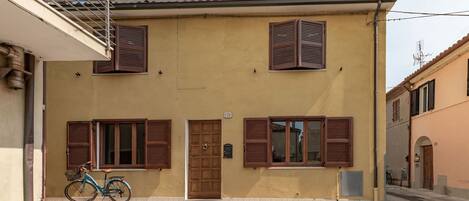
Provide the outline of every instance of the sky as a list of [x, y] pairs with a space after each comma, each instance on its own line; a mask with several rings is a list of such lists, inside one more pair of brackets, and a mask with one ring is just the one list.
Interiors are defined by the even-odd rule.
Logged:
[[[386, 62], [387, 66], [386, 85], [387, 90], [391, 89], [402, 81], [408, 75], [415, 71], [420, 66], [414, 65], [413, 54], [415, 53], [418, 41], [423, 39], [424, 45], [424, 52], [431, 54], [426, 60], [429, 61], [457, 41], [469, 33], [469, 16], [460, 17], [448, 16], [441, 16], [437, 17], [430, 17], [426, 18], [396, 21], [387, 21], [387, 51]], [[397, 0], [391, 11], [406, 11], [421, 12], [442, 13], [464, 11], [469, 15], [469, 0]], [[394, 13], [390, 12], [387, 17], [388, 19], [417, 16], [413, 15]]]

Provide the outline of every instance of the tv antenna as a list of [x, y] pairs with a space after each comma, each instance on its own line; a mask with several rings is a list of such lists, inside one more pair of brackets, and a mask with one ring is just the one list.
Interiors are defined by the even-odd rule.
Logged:
[[424, 53], [424, 44], [423, 40], [419, 40], [417, 43], [416, 50], [417, 51], [413, 54], [414, 64], [413, 64], [414, 66], [418, 64], [420, 68], [421, 67], [426, 63], [426, 58], [432, 55]]

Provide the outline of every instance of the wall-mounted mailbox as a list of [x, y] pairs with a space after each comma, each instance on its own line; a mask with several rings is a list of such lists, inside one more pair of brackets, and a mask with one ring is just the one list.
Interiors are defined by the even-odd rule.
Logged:
[[232, 158], [233, 149], [233, 145], [231, 144], [224, 144], [224, 146], [223, 151], [224, 149], [223, 156], [225, 158]]

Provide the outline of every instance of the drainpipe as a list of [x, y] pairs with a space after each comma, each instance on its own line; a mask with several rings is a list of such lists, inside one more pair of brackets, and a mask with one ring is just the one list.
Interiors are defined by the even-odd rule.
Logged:
[[[412, 107], [411, 105], [409, 108], [409, 117], [408, 134], [408, 155], [407, 159], [408, 165], [407, 163], [408, 169], [408, 188], [411, 188], [412, 186], [411, 181], [412, 169], [411, 171], [412, 163], [412, 156], [411, 154], [412, 148]], [[409, 82], [403, 85], [403, 86], [409, 94], [409, 98], [411, 98], [411, 94], [412, 90], [410, 89], [411, 83]], [[411, 104], [412, 106], [412, 102], [411, 100]]]
[[[34, 76], [32, 76], [26, 80], [25, 95], [25, 109], [24, 120], [25, 124], [24, 129], [24, 134], [23, 165], [23, 169], [24, 201], [33, 201], [34, 197], [33, 187], [34, 189], [33, 174], [34, 148], [34, 90], [35, 86], [34, 82]], [[25, 66], [26, 70], [34, 74], [35, 68], [35, 59], [34, 55], [26, 54], [25, 61], [26, 65]]]
[[373, 70], [374, 74], [373, 83], [373, 110], [374, 115], [373, 120], [374, 118], [373, 125], [373, 141], [374, 147], [373, 151], [374, 165], [374, 177], [373, 200], [375, 201], [379, 200], [378, 177], [378, 156], [377, 158], [378, 152], [378, 144], [377, 139], [378, 135], [377, 126], [378, 113], [377, 108], [377, 98], [378, 92], [377, 87], [378, 71], [377, 73], [379, 63], [378, 62], [378, 26], [379, 12], [381, 8], [381, 4], [382, 4], [381, 0], [377, 0], [377, 6], [375, 11], [373, 24], [374, 38], [374, 61]]

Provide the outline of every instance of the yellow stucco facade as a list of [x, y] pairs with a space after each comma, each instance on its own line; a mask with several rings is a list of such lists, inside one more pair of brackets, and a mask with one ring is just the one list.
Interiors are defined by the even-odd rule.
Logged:
[[[340, 171], [349, 170], [363, 171], [363, 197], [351, 198], [371, 200], [373, 196], [373, 43], [373, 27], [371, 23], [374, 12], [367, 13], [277, 17], [225, 17], [219, 16], [164, 18], [119, 21], [120, 25], [148, 25], [148, 74], [93, 75], [91, 62], [48, 62], [47, 67], [47, 143], [46, 187], [48, 197], [61, 197], [67, 181], [63, 174], [66, 169], [66, 121], [87, 121], [95, 119], [118, 119], [127, 118], [172, 119], [171, 169], [157, 170], [121, 170], [113, 174], [126, 176], [133, 189], [134, 197], [185, 197], [185, 135], [187, 120], [222, 119], [222, 144], [231, 143], [234, 150], [232, 159], [222, 159], [222, 197], [297, 198], [317, 198], [336, 199], [338, 195], [338, 175]], [[250, 117], [289, 116], [350, 116], [354, 118], [353, 168], [292, 168], [276, 169], [243, 167], [243, 119]], [[269, 23], [301, 18], [308, 20], [326, 22], [326, 69], [307, 71], [268, 71]], [[378, 106], [379, 178], [380, 192], [383, 199], [383, 188], [385, 135], [385, 23], [380, 23], [379, 36]], [[223, 119], [223, 112], [232, 112], [233, 119]], [[102, 173], [94, 173], [98, 178], [102, 179]], [[78, 71], [82, 76], [75, 76]]]

